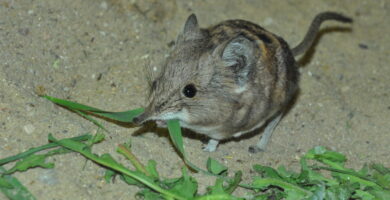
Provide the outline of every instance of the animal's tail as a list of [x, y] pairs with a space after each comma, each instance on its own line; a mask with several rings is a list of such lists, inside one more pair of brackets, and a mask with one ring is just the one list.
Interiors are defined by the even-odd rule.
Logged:
[[333, 20], [345, 23], [352, 23], [353, 20], [350, 18], [334, 12], [324, 12], [317, 15], [312, 22], [309, 29], [304, 38], [302, 42], [292, 49], [293, 56], [294, 55], [295, 56], [299, 55], [303, 53], [308, 49], [309, 49], [313, 42], [315, 38], [321, 24], [325, 21], [329, 20]]

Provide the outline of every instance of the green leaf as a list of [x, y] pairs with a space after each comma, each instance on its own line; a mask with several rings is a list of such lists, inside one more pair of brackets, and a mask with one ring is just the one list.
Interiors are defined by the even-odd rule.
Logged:
[[375, 179], [376, 179], [378, 184], [387, 189], [390, 190], [390, 174], [387, 174], [383, 176], [376, 175], [374, 174]]
[[173, 143], [182, 156], [185, 156], [184, 145], [183, 147], [183, 142], [180, 125], [179, 120], [168, 120], [167, 124], [171, 139]]
[[334, 200], [349, 200], [351, 196], [352, 191], [348, 188], [345, 186], [333, 186], [328, 188], [327, 187], [325, 199]]
[[86, 153], [90, 154], [90, 150], [88, 146], [88, 145], [85, 144], [80, 142], [74, 141], [69, 139], [65, 139], [59, 140], [55, 139], [53, 135], [51, 134], [49, 134], [48, 137], [49, 141], [57, 143], [57, 144], [65, 147], [74, 151]]
[[207, 167], [208, 171], [212, 173], [212, 174], [219, 175], [220, 175], [227, 172], [227, 167], [219, 163], [219, 162], [214, 159], [209, 157], [207, 161]]
[[[17, 160], [22, 159], [31, 155], [37, 152], [52, 148], [59, 146], [58, 144], [54, 143], [48, 143], [50, 144], [43, 145], [38, 147], [32, 148], [22, 153], [18, 154], [17, 155], [8, 157], [0, 160], [0, 166], [7, 163], [12, 162]], [[87, 134], [79, 136], [76, 137], [70, 138], [69, 139], [76, 141], [83, 141], [87, 140], [92, 137], [91, 135]]]
[[289, 171], [285, 168], [286, 167], [282, 165], [278, 167], [277, 170], [281, 177], [282, 177], [286, 180], [289, 180], [294, 179], [298, 177], [298, 174], [294, 172], [290, 171]]
[[188, 199], [194, 197], [196, 193], [198, 185], [195, 179], [194, 178], [189, 176], [185, 167], [182, 168], [182, 173], [183, 175], [173, 186], [169, 191], [170, 191], [184, 197]]
[[136, 199], [151, 200], [158, 200], [163, 199], [161, 195], [162, 194], [159, 194], [149, 189], [144, 189], [140, 191], [136, 194]]
[[[285, 189], [286, 197], [285, 199], [288, 200], [292, 200], [305, 199], [306, 195], [307, 194], [302, 193], [297, 190]], [[310, 198], [308, 199], [312, 199], [314, 200], [314, 198]]]
[[322, 200], [324, 199], [326, 195], [325, 190], [325, 184], [323, 183], [315, 185], [314, 185], [312, 189], [313, 195], [307, 199], [314, 200]]
[[[255, 191], [250, 197], [254, 199], [264, 199], [269, 198], [290, 200], [295, 199], [311, 199], [315, 200], [326, 199], [348, 200], [352, 198], [363, 199], [390, 199], [390, 169], [380, 165], [367, 166], [358, 171], [344, 167], [347, 158], [342, 154], [319, 146], [310, 150], [301, 160], [301, 169], [300, 173], [289, 171], [282, 166], [276, 169], [259, 165], [254, 166], [255, 171], [261, 173], [263, 178], [255, 177], [251, 185], [240, 184], [240, 186]], [[91, 152], [90, 141], [101, 141], [103, 138], [94, 138], [85, 144], [67, 139], [57, 140], [50, 135], [49, 139], [56, 145], [61, 145], [68, 149], [79, 152], [87, 158], [109, 169], [105, 177], [107, 181], [116, 173], [120, 174], [122, 179], [128, 183], [141, 187], [142, 191], [137, 194], [145, 199], [213, 199], [238, 199], [230, 194], [237, 188], [241, 180], [242, 172], [236, 173], [234, 178], [226, 178], [227, 168], [210, 157], [207, 162], [208, 172], [201, 169], [191, 163], [186, 156], [179, 120], [168, 120], [168, 128], [172, 142], [187, 165], [196, 171], [200, 171], [206, 174], [218, 176], [214, 186], [209, 187], [210, 191], [207, 195], [195, 197], [198, 185], [195, 179], [189, 176], [183, 167], [183, 177], [177, 178], [160, 180], [155, 161], [150, 160], [144, 170], [139, 170], [133, 171], [126, 168], [107, 154], [99, 156]], [[133, 118], [143, 112], [143, 108], [122, 112], [110, 112], [77, 103], [48, 96], [43, 96], [51, 101], [76, 112], [103, 128], [98, 122], [89, 116], [90, 114], [122, 122], [131, 122]], [[0, 179], [0, 190], [8, 186], [6, 181]], [[44, 155], [37, 155], [35, 163], [47, 164], [39, 157]], [[331, 171], [332, 178], [322, 175], [323, 170]], [[309, 167], [306, 162], [307, 158], [317, 164]], [[11, 161], [2, 159], [0, 163]], [[267, 194], [259, 194], [263, 189]], [[30, 157], [24, 156], [24, 160]]]
[[276, 198], [275, 195], [267, 193], [263, 194], [262, 194], [254, 196], [253, 200], [262, 200], [277, 199], [282, 199], [280, 198]]
[[380, 186], [376, 183], [369, 177], [363, 176], [354, 170], [345, 168], [344, 165], [346, 159], [345, 156], [337, 152], [327, 150], [323, 147], [319, 146], [312, 149], [308, 152], [305, 156], [305, 158], [312, 159], [316, 160], [331, 167], [318, 167], [318, 169], [323, 169], [328, 170], [332, 172], [332, 176], [343, 180], [347, 182], [355, 183], [359, 183], [363, 186], [369, 187], [373, 187], [379, 189]]
[[95, 134], [92, 138], [91, 143], [94, 144], [102, 142], [105, 138], [105, 135], [101, 133], [100, 134], [99, 132]]
[[338, 180], [327, 178], [323, 175], [317, 172], [310, 169], [307, 165], [306, 160], [305, 158], [301, 158], [300, 162], [301, 166], [301, 173], [299, 177], [298, 178], [299, 182], [303, 183], [306, 182], [311, 182], [309, 183], [316, 182], [325, 182], [330, 186], [338, 186], [339, 184]]
[[184, 187], [183, 190], [185, 187], [185, 191], [182, 191], [182, 192], [190, 194], [192, 194], [188, 196], [194, 196], [197, 190], [198, 185], [196, 180], [192, 177], [188, 175], [187, 169], [184, 166], [182, 169], [182, 175], [183, 175], [181, 180], [183, 181], [183, 184], [180, 184], [179, 189], [180, 187]]
[[106, 183], [110, 183], [113, 178], [117, 173], [115, 171], [108, 169], [106, 169], [104, 176], [104, 181], [105, 179]]
[[386, 200], [390, 199], [390, 190], [371, 190], [368, 192], [374, 195], [376, 199], [380, 199], [380, 200], [384, 199]]
[[367, 164], [363, 164], [365, 165], [358, 171], [356, 172], [360, 175], [363, 176], [367, 176], [369, 172], [369, 168]]
[[123, 181], [130, 185], [135, 185], [142, 188], [146, 186], [139, 181], [130, 176], [122, 174], [120, 177]]
[[304, 157], [310, 159], [316, 160], [320, 162], [324, 163], [330, 166], [331, 167], [338, 169], [342, 169], [345, 167], [343, 167], [346, 160], [346, 157], [342, 154], [334, 151], [330, 151], [325, 148], [326, 147], [321, 146], [317, 146], [312, 149], [308, 151]]
[[373, 173], [373, 177], [379, 185], [388, 190], [390, 190], [390, 169], [385, 167], [382, 165], [376, 164], [371, 165], [371, 168], [372, 166], [374, 172]]
[[76, 110], [86, 112], [90, 112], [102, 117], [106, 117], [106, 118], [121, 122], [132, 122], [133, 118], [144, 112], [144, 108], [140, 108], [128, 111], [120, 112], [112, 112], [101, 110], [100, 109], [81, 104], [74, 102], [45, 95], [43, 97], [59, 105], [63, 106], [72, 110]]
[[132, 164], [136, 169], [138, 171], [139, 171], [144, 174], [148, 176], [150, 175], [144, 166], [131, 151], [131, 143], [129, 142], [127, 143], [118, 145], [117, 152], [121, 154], [127, 158]]
[[175, 119], [173, 120], [168, 120], [168, 122], [167, 123], [170, 136], [171, 139], [175, 147], [179, 152], [183, 158], [185, 163], [191, 168], [196, 171], [199, 172], [199, 171], [205, 174], [211, 175], [215, 175], [198, 167], [188, 160], [184, 149], [182, 135], [181, 131], [180, 124], [179, 120]]
[[99, 157], [99, 160], [104, 161], [102, 162], [107, 163], [111, 165], [119, 165], [117, 166], [121, 165], [115, 160], [113, 158], [110, 154], [106, 153], [102, 155]]
[[229, 179], [227, 180], [228, 184], [225, 189], [225, 191], [229, 194], [233, 193], [238, 186], [242, 179], [242, 173], [243, 172], [239, 171], [237, 172], [236, 172], [234, 177], [233, 179]]
[[70, 109], [70, 110], [75, 112], [82, 116], [83, 117], [90, 121], [97, 126], [103, 130], [107, 132], [109, 132], [102, 124], [87, 114], [83, 112], [78, 110], [68, 108]]
[[152, 160], [149, 160], [147, 165], [146, 168], [146, 169], [151, 176], [152, 177], [156, 179], [159, 179], [159, 175], [157, 170], [156, 168], [157, 164], [156, 161]]
[[[233, 192], [229, 189], [230, 187], [229, 185], [226, 189], [224, 186], [224, 179], [226, 178], [217, 178], [215, 182], [214, 186], [208, 187], [209, 192], [208, 192], [206, 196], [202, 196], [202, 197], [198, 199], [210, 199], [215, 200], [213, 199], [229, 200], [227, 199], [235, 200], [242, 199], [240, 198], [235, 197], [229, 193]], [[239, 172], [237, 172], [235, 178], [231, 184], [236, 185], [238, 180], [238, 183], [241, 179], [241, 173]]]
[[254, 188], [259, 189], [265, 189], [269, 187], [270, 186], [276, 186], [282, 188], [286, 191], [290, 191], [288, 192], [293, 196], [299, 195], [300, 196], [311, 196], [312, 194], [313, 193], [303, 188], [298, 185], [292, 184], [284, 181], [280, 179], [270, 178], [261, 178], [255, 177], [253, 183], [250, 185]]
[[10, 174], [15, 172], [16, 171], [25, 171], [30, 168], [38, 167], [47, 168], [52, 168], [54, 167], [54, 163], [46, 163], [46, 161], [47, 155], [35, 155], [35, 154], [27, 157], [22, 160], [17, 162], [14, 167], [13, 167], [4, 174]]
[[98, 132], [95, 134], [85, 142], [86, 145], [90, 147], [95, 144], [102, 142], [105, 138], [105, 135], [102, 133]]
[[383, 175], [388, 174], [390, 174], [390, 168], [387, 168], [385, 167], [381, 164], [372, 164], [371, 167], [372, 168]]
[[223, 179], [221, 178], [217, 178], [215, 182], [215, 185], [208, 188], [210, 190], [210, 194], [216, 195], [217, 194], [225, 194], [225, 195], [229, 193], [225, 192], [224, 188], [223, 187]]
[[90, 148], [85, 144], [71, 140], [67, 139], [57, 140], [51, 135], [49, 135], [49, 140], [74, 151], [78, 152], [87, 158], [103, 166], [107, 167], [124, 175], [128, 176], [137, 181], [154, 190], [163, 194], [164, 195], [173, 199], [183, 200], [185, 199], [181, 194], [173, 193], [160, 187], [160, 185], [156, 184], [155, 180], [138, 171], [133, 171], [126, 168], [122, 165], [116, 162], [110, 155], [106, 154], [99, 156], [92, 153]]
[[[36, 198], [30, 193], [26, 187], [19, 182], [19, 180], [14, 177], [10, 175], [5, 175], [0, 178], [3, 179], [7, 182], [7, 183], [11, 185], [12, 189], [9, 188], [11, 187], [0, 187], [0, 190], [8, 199], [13, 200], [36, 200]], [[4, 168], [0, 166], [0, 173], [4, 172], [5, 170]]]
[[376, 197], [368, 192], [361, 190], [356, 190], [355, 192], [355, 196], [354, 194], [353, 198], [359, 198], [363, 200], [374, 200], [375, 198]]
[[164, 188], [171, 188], [182, 178], [180, 177], [176, 178], [169, 178], [163, 179], [159, 182], [163, 185]]
[[272, 168], [267, 166], [263, 166], [261, 165], [255, 164], [253, 167], [254, 170], [262, 175], [262, 177], [266, 178], [283, 179], [276, 170]]
[[8, 182], [5, 178], [0, 176], [0, 187], [3, 188], [8, 189], [12, 189], [14, 188], [12, 184]]
[[354, 183], [359, 184], [366, 187], [372, 187], [376, 189], [380, 189], [381, 188], [371, 177], [367, 176], [361, 176], [360, 174], [353, 170], [344, 168], [345, 169], [339, 169], [327, 167], [318, 167], [318, 169], [322, 169], [327, 170], [332, 172], [332, 176], [338, 179], [354, 184]]
[[246, 200], [243, 198], [238, 198], [231, 195], [224, 193], [226, 194], [211, 194], [203, 196], [201, 196], [197, 198], [194, 199], [198, 200]]

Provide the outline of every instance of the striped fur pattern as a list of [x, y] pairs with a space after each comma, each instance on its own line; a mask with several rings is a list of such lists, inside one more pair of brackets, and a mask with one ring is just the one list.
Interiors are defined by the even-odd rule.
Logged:
[[135, 119], [136, 124], [155, 119], [161, 126], [166, 120], [179, 119], [182, 126], [205, 135], [217, 141], [238, 136], [258, 128], [275, 115], [283, 113], [286, 106], [297, 92], [299, 75], [294, 57], [288, 44], [280, 37], [251, 22], [243, 20], [228, 20], [214, 26], [204, 29], [199, 27], [196, 17], [193, 13], [186, 21], [183, 32], [179, 35], [173, 50], [163, 66], [161, 72], [150, 85], [150, 101], [144, 113]]

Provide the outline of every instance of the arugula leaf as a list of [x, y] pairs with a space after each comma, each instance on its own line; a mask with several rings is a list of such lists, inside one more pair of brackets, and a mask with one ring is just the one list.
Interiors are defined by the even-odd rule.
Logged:
[[[11, 200], [36, 200], [36, 198], [30, 193], [26, 187], [19, 182], [19, 180], [14, 177], [10, 175], [5, 175], [0, 177], [0, 179], [2, 183], [0, 186], [0, 190], [5, 196]], [[5, 170], [4, 168], [0, 166], [0, 173], [4, 172]]]
[[183, 175], [174, 185], [169, 191], [171, 191], [171, 192], [179, 195], [187, 199], [193, 198], [195, 196], [197, 189], [198, 185], [196, 180], [192, 177], [189, 176], [186, 168], [184, 166], [182, 169], [182, 175]]
[[5, 174], [11, 174], [17, 171], [25, 171], [30, 168], [38, 167], [47, 168], [52, 168], [54, 167], [54, 163], [46, 163], [47, 154], [42, 155], [38, 155], [34, 154], [27, 157], [22, 160], [17, 162], [14, 167], [4, 173]]
[[217, 178], [215, 182], [215, 185], [208, 188], [210, 190], [209, 194], [214, 195], [227, 195], [228, 193], [224, 190], [223, 183], [224, 182], [222, 178]]
[[14, 188], [12, 184], [3, 177], [0, 176], [0, 187], [3, 188], [8, 189], [12, 189]]
[[234, 178], [230, 179], [227, 179], [228, 185], [225, 187], [225, 191], [230, 194], [233, 193], [238, 186], [242, 179], [242, 173], [243, 172], [240, 171], [236, 172]]
[[227, 167], [221, 164], [217, 161], [214, 159], [209, 157], [207, 161], [207, 167], [208, 171], [212, 173], [213, 174], [217, 175], [226, 174], [227, 170]]
[[110, 183], [113, 178], [114, 178], [117, 173], [115, 171], [108, 169], [107, 168], [104, 174], [104, 181], [105, 179], [106, 183]]
[[150, 176], [156, 179], [159, 179], [159, 175], [157, 170], [156, 168], [157, 164], [156, 161], [152, 160], [149, 160], [147, 165], [146, 168], [147, 172], [151, 175]]
[[109, 168], [124, 175], [128, 176], [135, 180], [156, 191], [164, 195], [173, 199], [183, 200], [186, 199], [183, 195], [184, 194], [172, 192], [163, 188], [155, 182], [155, 180], [151, 177], [150, 177], [139, 171], [133, 171], [126, 168], [122, 165], [114, 160], [109, 154], [103, 154], [101, 157], [91, 152], [91, 148], [85, 144], [75, 141], [67, 139], [57, 140], [51, 135], [49, 135], [49, 140], [71, 150], [78, 152], [82, 155], [91, 160], [101, 165]]
[[[24, 152], [18, 154], [14, 156], [11, 156], [6, 158], [0, 159], [0, 166], [4, 164], [18, 160], [29, 156], [37, 152], [52, 148], [56, 147], [59, 145], [54, 143], [48, 143], [50, 144], [43, 145], [38, 147], [32, 148]], [[69, 139], [77, 141], [83, 141], [87, 140], [92, 137], [91, 135], [87, 134], [79, 136], [76, 137], [70, 138]]]
[[100, 109], [85, 105], [70, 101], [53, 97], [46, 95], [43, 96], [43, 97], [57, 104], [73, 110], [85, 112], [90, 112], [99, 116], [121, 122], [132, 122], [133, 118], [144, 112], [144, 108], [140, 108], [132, 110], [121, 112], [115, 112], [105, 111]]
[[307, 152], [304, 157], [308, 159], [313, 159], [328, 165], [333, 168], [338, 169], [344, 169], [344, 165], [346, 160], [346, 158], [343, 154], [336, 152], [327, 150], [325, 147], [321, 146], [317, 146]]
[[211, 173], [198, 167], [188, 160], [187, 156], [185, 152], [183, 142], [180, 124], [179, 120], [175, 119], [171, 120], [167, 120], [169, 121], [167, 123], [170, 136], [171, 139], [174, 145], [181, 155], [183, 157], [184, 161], [189, 167], [198, 172], [200, 171], [201, 172], [208, 175], [215, 175]]

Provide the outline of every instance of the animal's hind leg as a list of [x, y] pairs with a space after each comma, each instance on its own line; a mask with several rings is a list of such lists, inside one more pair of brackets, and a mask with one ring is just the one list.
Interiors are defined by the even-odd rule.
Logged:
[[267, 124], [263, 134], [262, 135], [259, 141], [256, 145], [257, 146], [250, 146], [249, 148], [249, 152], [251, 153], [255, 153], [263, 151], [265, 151], [270, 138], [276, 126], [277, 126], [283, 115], [283, 113], [281, 113], [279, 114]]

